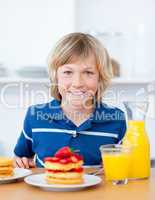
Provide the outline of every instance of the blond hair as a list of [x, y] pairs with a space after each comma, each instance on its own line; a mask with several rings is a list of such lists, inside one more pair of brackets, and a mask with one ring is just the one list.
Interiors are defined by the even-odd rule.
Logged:
[[72, 59], [76, 56], [76, 57], [81, 59], [89, 57], [90, 55], [94, 55], [97, 69], [98, 69], [99, 73], [99, 86], [96, 94], [96, 98], [97, 102], [101, 101], [102, 96], [105, 90], [108, 86], [112, 77], [112, 70], [110, 58], [107, 51], [99, 41], [94, 37], [89, 34], [81, 33], [70, 33], [65, 36], [57, 43], [55, 48], [53, 52], [51, 53], [50, 53], [48, 61], [49, 74], [51, 82], [51, 95], [58, 100], [61, 100], [61, 97], [58, 91], [58, 89], [56, 77], [58, 67], [62, 66], [62, 65], [70, 63]]

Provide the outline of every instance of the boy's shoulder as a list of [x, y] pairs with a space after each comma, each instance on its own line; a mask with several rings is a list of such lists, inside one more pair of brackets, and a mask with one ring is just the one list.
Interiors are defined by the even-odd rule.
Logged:
[[110, 105], [107, 104], [102, 102], [102, 103], [99, 104], [99, 110], [103, 112], [103, 111], [109, 113], [110, 112], [111, 113], [118, 112], [123, 114], [124, 113], [120, 108]]
[[58, 101], [56, 99], [52, 98], [52, 100], [48, 102], [39, 104], [32, 105], [28, 107], [28, 114], [33, 115], [33, 117], [36, 113], [40, 112], [48, 114], [49, 113], [56, 112], [60, 109], [60, 105]]
[[119, 122], [120, 120], [122, 120], [120, 121], [125, 120], [125, 115], [124, 113], [120, 108], [109, 105], [104, 103], [100, 103], [100, 104], [96, 106], [96, 109], [94, 117], [96, 123], [97, 122], [107, 122], [112, 121]]

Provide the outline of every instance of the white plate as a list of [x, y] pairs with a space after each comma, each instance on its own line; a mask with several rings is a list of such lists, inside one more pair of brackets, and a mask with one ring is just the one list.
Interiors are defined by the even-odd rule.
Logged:
[[24, 181], [28, 184], [33, 185], [31, 186], [36, 186], [48, 191], [74, 191], [86, 188], [87, 187], [94, 186], [100, 183], [101, 183], [102, 179], [99, 177], [92, 175], [84, 175], [84, 183], [80, 184], [72, 185], [54, 184], [47, 184], [45, 180], [45, 174], [33, 174], [35, 175], [31, 175], [25, 178]]
[[10, 177], [0, 178], [0, 184], [3, 183], [9, 183], [14, 182], [19, 179], [23, 178], [31, 174], [32, 174], [31, 170], [20, 168], [14, 168], [14, 175]]
[[95, 168], [101, 168], [103, 166], [101, 165], [84, 165], [83, 167], [86, 169], [92, 168], [90, 169]]

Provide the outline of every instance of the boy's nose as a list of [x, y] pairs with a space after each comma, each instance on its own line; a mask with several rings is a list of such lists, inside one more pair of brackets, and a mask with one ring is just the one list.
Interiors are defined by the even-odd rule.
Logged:
[[83, 79], [81, 75], [79, 74], [78, 74], [74, 76], [72, 82], [72, 86], [76, 87], [80, 87], [83, 86], [84, 82], [83, 84]]

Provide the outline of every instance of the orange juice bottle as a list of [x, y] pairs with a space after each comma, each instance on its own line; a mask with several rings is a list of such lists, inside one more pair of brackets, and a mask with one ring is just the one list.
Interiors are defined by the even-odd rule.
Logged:
[[148, 106], [147, 102], [124, 102], [124, 104], [126, 108], [128, 119], [128, 127], [125, 135], [123, 139], [123, 145], [131, 145], [132, 147], [131, 160], [131, 168], [129, 172], [129, 178], [138, 179], [144, 178], [148, 178], [150, 175], [150, 146], [148, 137], [145, 128], [145, 122], [144, 122], [146, 111]]

